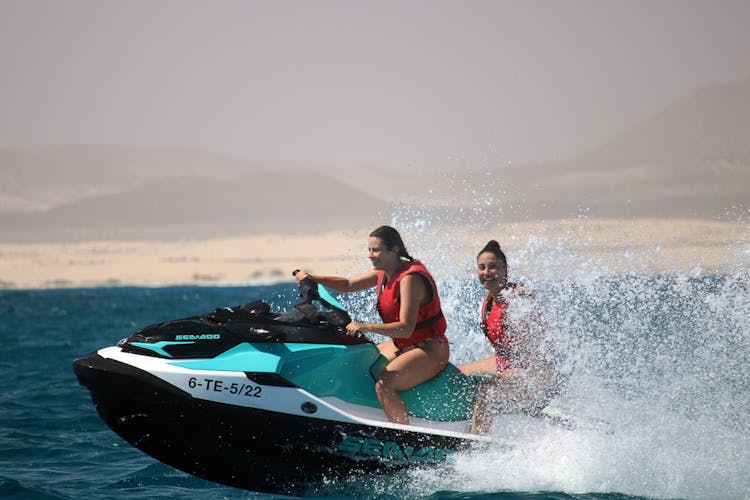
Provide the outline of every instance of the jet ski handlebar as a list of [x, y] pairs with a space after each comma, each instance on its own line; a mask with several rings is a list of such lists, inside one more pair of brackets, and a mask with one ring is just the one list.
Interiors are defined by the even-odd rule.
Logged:
[[[313, 300], [321, 300], [317, 288], [318, 288], [318, 284], [308, 276], [308, 277], [298, 283], [300, 297], [302, 300], [296, 305], [308, 304], [312, 304]], [[292, 276], [296, 276], [301, 270], [297, 269], [292, 272]]]
[[[343, 305], [329, 293], [327, 289], [308, 276], [299, 282], [298, 284], [301, 301], [295, 305], [293, 310], [281, 315], [284, 320], [296, 320], [300, 316], [305, 318], [314, 323], [324, 321], [334, 327], [341, 333], [346, 333], [345, 326], [351, 322], [351, 318]], [[312, 301], [317, 301], [325, 307], [325, 311], [320, 311], [315, 308]], [[300, 269], [292, 271], [292, 276], [296, 276]]]

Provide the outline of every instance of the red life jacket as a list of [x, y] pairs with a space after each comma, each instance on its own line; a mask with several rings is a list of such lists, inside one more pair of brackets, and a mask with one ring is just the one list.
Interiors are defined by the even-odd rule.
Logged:
[[414, 331], [409, 338], [393, 338], [394, 343], [399, 350], [411, 346], [428, 339], [443, 336], [447, 328], [447, 323], [442, 313], [436, 285], [430, 273], [420, 261], [415, 260], [410, 262], [404, 262], [391, 281], [384, 284], [385, 278], [385, 272], [379, 272], [377, 286], [377, 301], [378, 311], [384, 323], [392, 323], [400, 320], [400, 297], [399, 288], [401, 279], [408, 274], [420, 274], [431, 286], [432, 298], [427, 304], [420, 306]]
[[[509, 303], [503, 297], [498, 301], [494, 301], [492, 296], [488, 293], [485, 297], [481, 307], [481, 325], [484, 332], [491, 344], [495, 352], [497, 371], [501, 371], [512, 367], [513, 362], [513, 337], [505, 330], [505, 314]], [[508, 284], [505, 288], [510, 288], [512, 294], [518, 293], [519, 286], [515, 284]]]

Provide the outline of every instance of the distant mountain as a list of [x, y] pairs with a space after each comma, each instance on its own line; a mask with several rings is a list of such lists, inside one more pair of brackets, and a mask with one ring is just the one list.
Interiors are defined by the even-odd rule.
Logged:
[[669, 217], [724, 218], [744, 212], [744, 218], [750, 205], [750, 79], [737, 83], [704, 88], [680, 100], [628, 131], [608, 142], [566, 162], [553, 165], [508, 165], [454, 176], [453, 180], [444, 183], [431, 195], [435, 198], [455, 197], [463, 192], [473, 196], [477, 207], [492, 205], [496, 220], [559, 218], [584, 215], [596, 217]]
[[28, 242], [45, 241], [68, 241], [94, 239], [171, 239], [223, 237], [259, 233], [287, 233], [306, 234], [337, 229], [366, 227], [383, 222], [383, 214], [390, 211], [389, 205], [332, 179], [307, 172], [263, 172], [224, 179], [189, 176], [161, 180], [119, 193], [89, 197], [38, 212], [0, 212], [0, 241]]
[[641, 216], [668, 216], [724, 218], [750, 209], [750, 79], [735, 83], [706, 87], [678, 101], [617, 138], [576, 158], [562, 168], [566, 171], [550, 177], [547, 184], [567, 188], [597, 213], [610, 216], [624, 213]]
[[0, 241], [46, 241], [114, 238], [197, 238], [273, 232], [300, 233], [352, 227], [359, 229], [404, 216], [421, 218], [430, 223], [477, 224], [574, 217], [582, 214], [593, 217], [666, 217], [723, 218], [740, 213], [746, 219], [750, 203], [750, 79], [737, 83], [707, 87], [677, 101], [616, 138], [566, 162], [552, 165], [506, 165], [474, 171], [429, 172], [403, 168], [367, 168], [261, 163], [185, 148], [124, 148], [96, 145], [63, 146], [26, 150], [0, 150]]
[[610, 141], [575, 158], [571, 164], [577, 168], [600, 168], [640, 165], [658, 165], [663, 168], [680, 168], [686, 166], [742, 165], [750, 167], [750, 78], [736, 83], [705, 87], [679, 100], [640, 124]]
[[81, 144], [29, 149], [0, 149], [0, 210], [26, 210], [31, 211], [50, 208], [87, 197], [123, 192], [159, 180], [202, 175], [220, 179], [225, 179], [260, 170], [297, 167], [297, 165], [270, 165], [195, 149], [174, 147], [150, 148], [132, 148], [103, 145], [87, 145]]

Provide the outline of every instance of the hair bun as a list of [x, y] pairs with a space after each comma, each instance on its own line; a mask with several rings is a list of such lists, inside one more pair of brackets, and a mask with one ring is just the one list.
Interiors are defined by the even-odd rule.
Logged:
[[490, 240], [479, 253], [477, 256], [477, 258], [483, 253], [488, 252], [493, 254], [500, 260], [507, 265], [507, 261], [503, 251], [502, 250], [499, 243], [495, 240]]

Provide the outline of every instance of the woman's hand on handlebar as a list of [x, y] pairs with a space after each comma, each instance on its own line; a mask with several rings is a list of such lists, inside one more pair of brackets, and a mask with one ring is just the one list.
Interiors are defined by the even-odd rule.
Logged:
[[294, 274], [297, 283], [299, 283], [310, 276], [308, 273], [303, 270], [296, 270]]
[[362, 333], [361, 328], [362, 330], [362, 326], [359, 322], [355, 321], [351, 321], [346, 327], [346, 331], [347, 335], [354, 336], [361, 335]]

